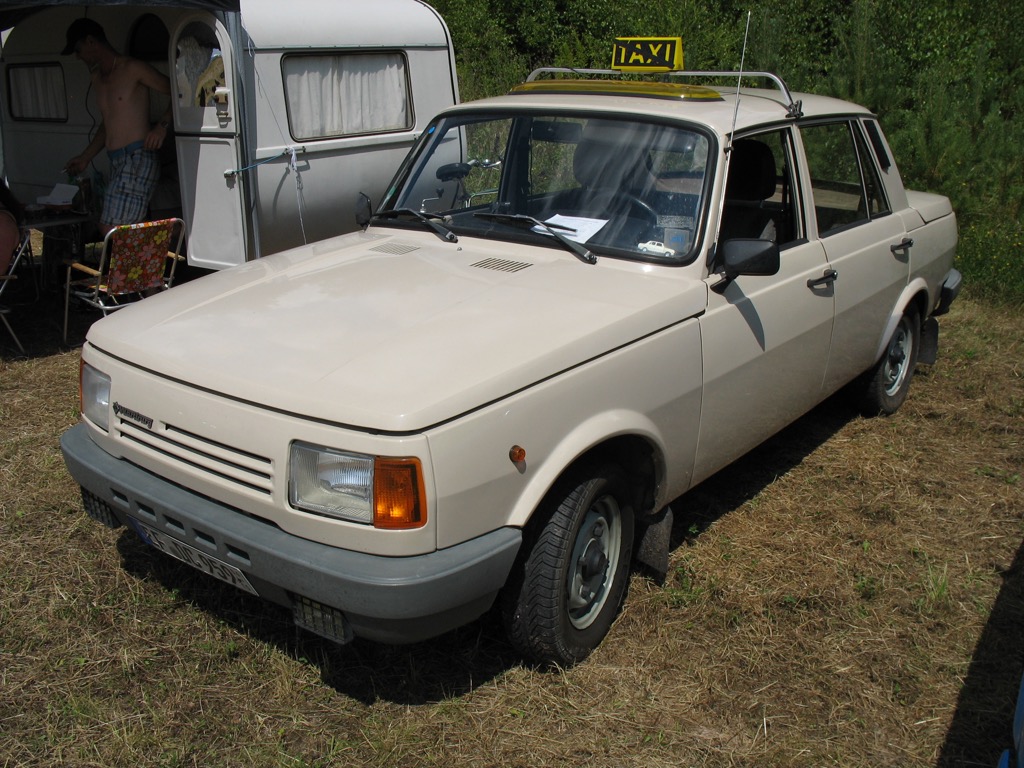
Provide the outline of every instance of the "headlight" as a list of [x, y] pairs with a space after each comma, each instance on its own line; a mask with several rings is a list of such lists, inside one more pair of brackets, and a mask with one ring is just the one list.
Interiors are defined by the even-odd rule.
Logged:
[[83, 361], [81, 365], [80, 378], [80, 409], [83, 416], [104, 431], [108, 431], [108, 420], [111, 382], [110, 377], [97, 370]]
[[420, 462], [414, 458], [384, 458], [340, 451], [297, 442], [291, 445], [289, 468], [289, 502], [297, 509], [330, 517], [373, 525], [379, 528], [404, 529], [421, 527], [426, 521], [425, 493]]

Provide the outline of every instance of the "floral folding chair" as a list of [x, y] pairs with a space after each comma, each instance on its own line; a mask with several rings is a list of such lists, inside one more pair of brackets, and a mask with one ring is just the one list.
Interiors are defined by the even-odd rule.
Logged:
[[[31, 248], [28, 230], [24, 231], [4, 274], [0, 275], [0, 296], [1, 298], [6, 288], [17, 276], [15, 272], [22, 258]], [[6, 328], [21, 353], [25, 355], [25, 350], [6, 317], [11, 308], [0, 305], [0, 320]]]
[[[183, 258], [180, 254], [184, 233], [184, 222], [179, 218], [167, 219], [119, 226], [109, 231], [104, 239], [98, 269], [77, 261], [67, 263], [67, 272], [64, 323], [64, 343], [67, 345], [69, 304], [72, 298], [101, 311], [103, 316], [152, 294], [171, 287], [177, 262]], [[79, 272], [86, 277], [75, 277]]]

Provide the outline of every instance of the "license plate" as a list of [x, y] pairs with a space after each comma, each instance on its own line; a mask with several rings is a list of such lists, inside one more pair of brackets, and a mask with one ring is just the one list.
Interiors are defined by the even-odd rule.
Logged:
[[133, 518], [129, 519], [136, 531], [147, 544], [205, 573], [254, 595], [258, 595], [241, 570], [208, 555], [202, 551], [168, 536]]

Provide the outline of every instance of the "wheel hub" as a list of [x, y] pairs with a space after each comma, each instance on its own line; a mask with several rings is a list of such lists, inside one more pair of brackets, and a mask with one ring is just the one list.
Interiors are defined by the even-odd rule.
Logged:
[[567, 604], [570, 622], [580, 630], [589, 625], [599, 613], [606, 599], [609, 585], [611, 564], [617, 560], [620, 531], [617, 505], [613, 499], [607, 498], [598, 502], [588, 513], [577, 535], [567, 581]]
[[885, 392], [891, 396], [898, 390], [905, 378], [909, 352], [910, 337], [905, 328], [901, 325], [897, 330], [890, 344], [887, 354], [885, 375], [887, 384]]
[[603, 573], [608, 563], [608, 559], [598, 543], [592, 541], [588, 546], [583, 558], [581, 571], [584, 578], [589, 579], [595, 576]]

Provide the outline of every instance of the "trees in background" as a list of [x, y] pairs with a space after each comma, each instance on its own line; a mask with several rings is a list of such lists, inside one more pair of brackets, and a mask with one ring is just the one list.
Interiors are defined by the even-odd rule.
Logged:
[[1024, 237], [1021, 214], [1024, 203], [1024, 126], [1024, 91], [1019, 86], [1024, 69], [1024, 4], [1005, 4], [1000, 0], [906, 0], [681, 0], [671, 3], [601, 0], [433, 0], [452, 30], [464, 100], [505, 92], [538, 66], [608, 67], [613, 37], [627, 35], [678, 35], [683, 37], [687, 69], [737, 69], [748, 11], [751, 22], [744, 68], [776, 71], [793, 89], [832, 95], [862, 104], [880, 114], [899, 166], [909, 186], [947, 194], [954, 202], [961, 224], [960, 267], [975, 290], [1024, 302], [1024, 267], [1019, 256]]

